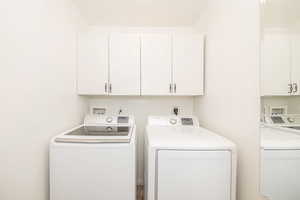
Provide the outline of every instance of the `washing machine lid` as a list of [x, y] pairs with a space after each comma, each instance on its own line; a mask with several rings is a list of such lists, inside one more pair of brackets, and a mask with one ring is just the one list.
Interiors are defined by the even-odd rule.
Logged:
[[267, 150], [278, 150], [283, 149], [287, 150], [300, 149], [300, 134], [292, 131], [286, 128], [266, 127], [261, 127], [261, 148]]
[[132, 132], [134, 128], [133, 126], [90, 126], [82, 125], [80, 126], [75, 128], [62, 134], [55, 137], [55, 142], [74, 143], [129, 143], [131, 139]]
[[194, 127], [176, 126], [172, 127], [168, 126], [147, 126], [146, 128], [147, 138], [146, 138], [149, 145], [151, 147], [159, 149], [186, 149], [209, 150], [235, 150], [235, 144], [227, 139], [208, 130], [200, 127]]

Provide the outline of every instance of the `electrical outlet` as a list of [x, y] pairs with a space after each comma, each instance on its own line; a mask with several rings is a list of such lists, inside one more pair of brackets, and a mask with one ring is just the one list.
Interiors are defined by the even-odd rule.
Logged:
[[180, 113], [180, 108], [178, 106], [174, 106], [172, 110], [172, 114], [177, 115], [181, 114]]

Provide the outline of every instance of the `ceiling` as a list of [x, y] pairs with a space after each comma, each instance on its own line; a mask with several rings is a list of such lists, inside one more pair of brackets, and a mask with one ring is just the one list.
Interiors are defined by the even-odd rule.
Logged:
[[263, 3], [263, 21], [265, 26], [272, 27], [276, 27], [287, 26], [300, 22], [300, 0], [261, 0]]
[[105, 26], [109, 25], [124, 26], [189, 26], [194, 24], [200, 17], [202, 12], [206, 7], [207, 0], [74, 0], [81, 11], [82, 16], [85, 18], [90, 25], [101, 25]]

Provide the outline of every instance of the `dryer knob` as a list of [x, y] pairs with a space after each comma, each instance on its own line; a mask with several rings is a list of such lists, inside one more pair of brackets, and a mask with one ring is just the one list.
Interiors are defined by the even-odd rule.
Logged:
[[111, 127], [106, 127], [106, 131], [111, 132], [113, 131], [113, 128]]
[[177, 123], [177, 119], [171, 118], [173, 119], [170, 119], [169, 123], [170, 121], [170, 124], [175, 125]]
[[113, 118], [111, 117], [107, 117], [106, 120], [107, 123], [111, 123], [113, 120]]

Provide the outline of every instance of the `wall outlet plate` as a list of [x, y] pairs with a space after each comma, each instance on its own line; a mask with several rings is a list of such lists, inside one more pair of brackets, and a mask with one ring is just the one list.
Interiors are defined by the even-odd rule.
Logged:
[[178, 106], [174, 106], [172, 110], [172, 114], [177, 115], [181, 114], [180, 113], [180, 108]]

